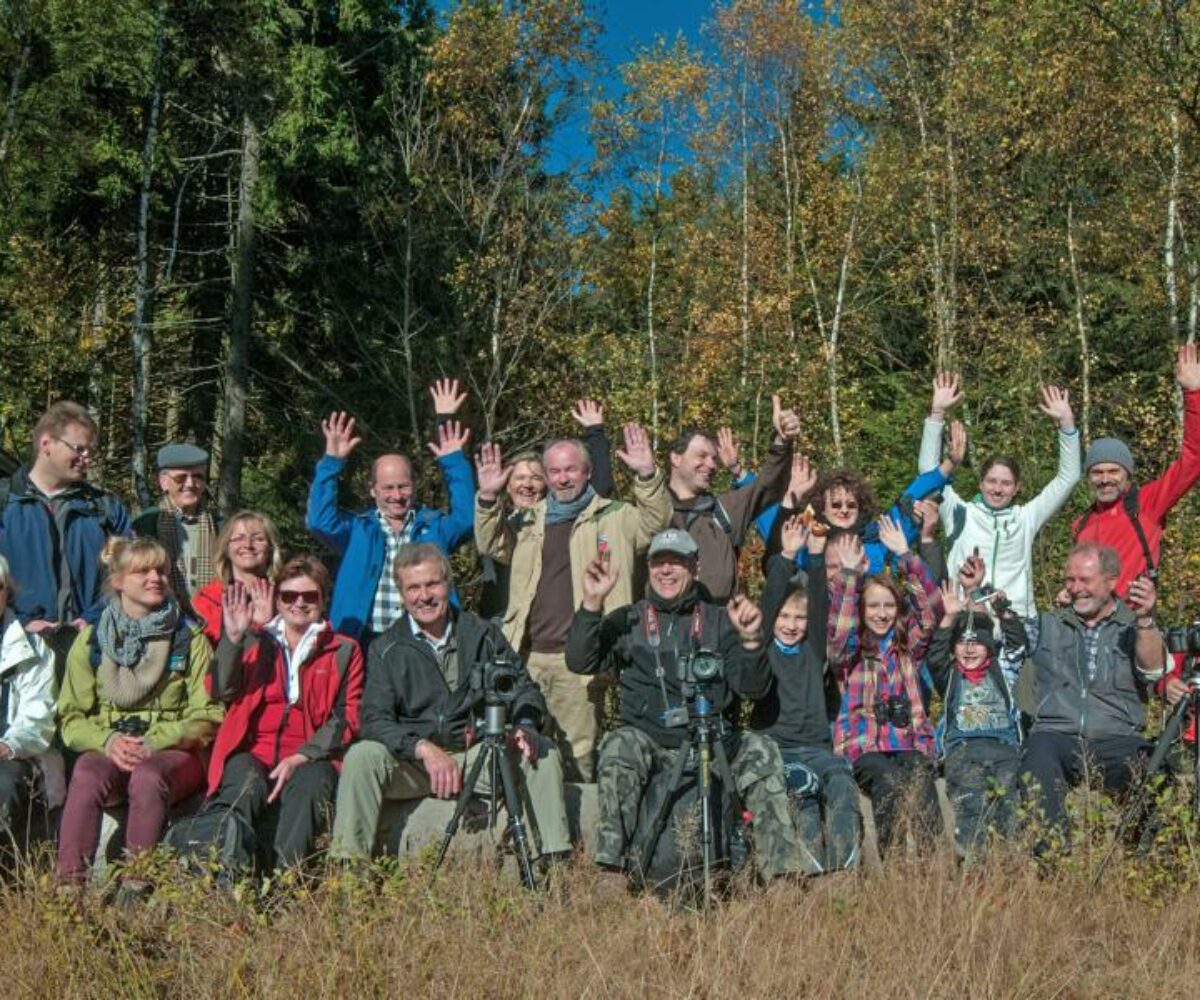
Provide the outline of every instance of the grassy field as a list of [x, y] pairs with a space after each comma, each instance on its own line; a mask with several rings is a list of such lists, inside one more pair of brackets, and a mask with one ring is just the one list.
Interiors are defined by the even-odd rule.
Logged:
[[1166, 997], [1193, 994], [1200, 971], [1200, 896], [1187, 884], [1174, 884], [1122, 858], [1093, 895], [1086, 870], [1099, 858], [1095, 851], [1042, 876], [1015, 850], [965, 874], [949, 858], [891, 863], [884, 870], [736, 892], [707, 916], [665, 905], [657, 899], [603, 891], [586, 860], [567, 868], [545, 894], [528, 894], [488, 867], [450, 868], [434, 879], [421, 863], [385, 865], [364, 875], [331, 874], [309, 885], [287, 884], [219, 890], [204, 879], [180, 878], [163, 862], [154, 899], [129, 913], [105, 904], [98, 890], [75, 898], [58, 892], [42, 862], [0, 892], [0, 921], [9, 932], [0, 965], [5, 997], [419, 997], [831, 997], [877, 995], [909, 997]]

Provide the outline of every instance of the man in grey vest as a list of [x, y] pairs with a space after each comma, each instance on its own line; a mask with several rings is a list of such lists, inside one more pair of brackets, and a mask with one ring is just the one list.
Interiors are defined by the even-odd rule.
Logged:
[[1151, 684], [1164, 674], [1168, 662], [1165, 644], [1154, 618], [1156, 594], [1153, 582], [1144, 575], [1132, 581], [1126, 601], [1115, 595], [1122, 568], [1116, 552], [1107, 546], [1077, 545], [1067, 559], [1064, 589], [1069, 605], [1027, 620], [1030, 656], [1036, 666], [1034, 721], [1023, 751], [1022, 768], [1049, 827], [1062, 832], [1065, 816], [1064, 801], [1068, 789], [1086, 780], [1089, 773], [1098, 774], [1109, 793], [1121, 792], [1130, 784], [1149, 745], [1141, 734]]

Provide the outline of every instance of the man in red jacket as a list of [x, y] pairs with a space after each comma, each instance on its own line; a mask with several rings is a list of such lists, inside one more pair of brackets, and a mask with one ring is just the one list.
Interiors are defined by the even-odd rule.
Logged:
[[1182, 390], [1184, 403], [1183, 438], [1180, 455], [1160, 477], [1140, 487], [1134, 484], [1135, 465], [1129, 447], [1117, 438], [1096, 439], [1086, 452], [1084, 467], [1095, 496], [1094, 504], [1072, 524], [1075, 543], [1088, 543], [1115, 548], [1121, 562], [1121, 570], [1116, 587], [1117, 593], [1124, 596], [1131, 581], [1143, 573], [1154, 576], [1159, 562], [1162, 535], [1167, 514], [1200, 477], [1200, 347], [1189, 344], [1180, 347], [1177, 355], [1176, 378]]

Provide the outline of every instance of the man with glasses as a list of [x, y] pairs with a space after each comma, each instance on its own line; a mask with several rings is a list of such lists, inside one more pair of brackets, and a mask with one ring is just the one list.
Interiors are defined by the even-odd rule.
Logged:
[[29, 632], [41, 635], [62, 659], [82, 624], [96, 622], [106, 602], [103, 585], [106, 574], [100, 556], [108, 536], [129, 534], [131, 518], [119, 499], [87, 482], [87, 473], [96, 450], [97, 426], [86, 408], [74, 402], [60, 401], [51, 405], [34, 427], [31, 461], [0, 482], [0, 552], [7, 560], [17, 585], [12, 599], [16, 614]]
[[145, 510], [133, 523], [135, 535], [154, 538], [164, 545], [171, 559], [171, 588], [181, 607], [192, 612], [190, 597], [215, 576], [216, 541], [220, 526], [219, 515], [208, 507], [205, 497], [209, 459], [208, 452], [194, 444], [174, 443], [161, 447], [157, 454], [158, 480], [163, 496], [162, 504]]

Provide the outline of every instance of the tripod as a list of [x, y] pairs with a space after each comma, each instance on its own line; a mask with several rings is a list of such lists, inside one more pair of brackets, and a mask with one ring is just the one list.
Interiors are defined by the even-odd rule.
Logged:
[[651, 863], [673, 807], [682, 789], [688, 763], [694, 759], [698, 769], [698, 783], [701, 812], [700, 823], [704, 903], [706, 911], [712, 899], [713, 870], [719, 860], [716, 849], [716, 825], [713, 806], [713, 775], [714, 769], [724, 791], [734, 801], [735, 815], [741, 816], [743, 812], [726, 751], [720, 737], [721, 718], [714, 705], [700, 687], [692, 689], [687, 724], [689, 741], [680, 749], [669, 776], [668, 788], [643, 836], [634, 844], [635, 864], [630, 878], [637, 888], [644, 888], [646, 871]]
[[507, 706], [503, 701], [489, 696], [485, 699], [484, 732], [480, 750], [473, 761], [457, 800], [454, 812], [446, 827], [433, 867], [435, 872], [440, 868], [472, 798], [484, 765], [489, 767], [489, 830], [494, 829], [497, 810], [497, 787], [501, 788], [508, 817], [507, 828], [518, 859], [522, 884], [528, 889], [536, 888], [531, 853], [512, 761], [507, 752], [507, 740], [510, 729], [507, 720]]
[[[1120, 817], [1108, 849], [1091, 881], [1091, 889], [1096, 889], [1118, 845], [1135, 822], [1141, 820], [1148, 809], [1153, 780], [1163, 769], [1172, 748], [1178, 743], [1182, 744], [1187, 718], [1200, 719], [1200, 665], [1196, 657], [1189, 656], [1184, 663], [1187, 691], [1171, 712], [1147, 762], [1144, 775], [1130, 794], [1130, 801]], [[1192, 815], [1194, 820], [1200, 816], [1200, 731], [1193, 747], [1193, 762]]]

